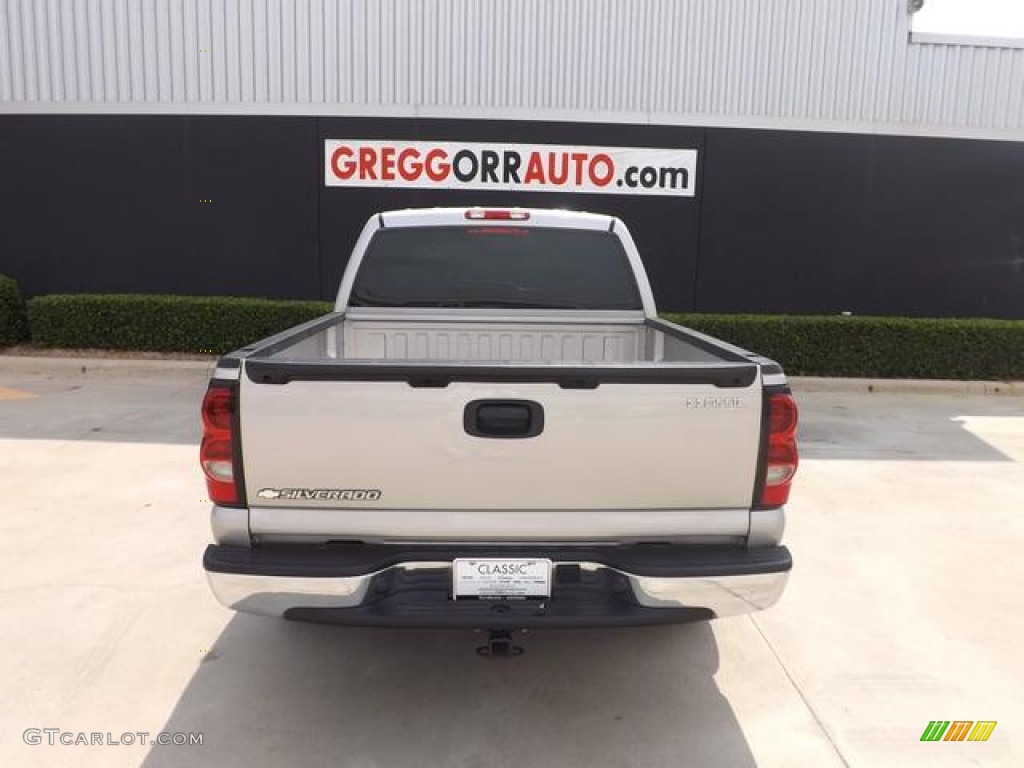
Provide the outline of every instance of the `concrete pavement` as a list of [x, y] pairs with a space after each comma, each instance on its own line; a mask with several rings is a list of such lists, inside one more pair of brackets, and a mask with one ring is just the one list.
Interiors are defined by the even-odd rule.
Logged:
[[[350, 766], [790, 766], [1017, 765], [1024, 754], [1024, 663], [1018, 649], [1024, 634], [1021, 549], [1024, 542], [1024, 399], [963, 394], [865, 393], [799, 390], [803, 460], [791, 504], [787, 539], [797, 566], [780, 605], [762, 614], [697, 625], [630, 630], [532, 633], [524, 658], [486, 662], [472, 653], [479, 639], [469, 632], [352, 630], [233, 615], [216, 604], [204, 584], [198, 557], [209, 538], [205, 490], [196, 462], [198, 408], [208, 365], [0, 359], [0, 611], [0, 680], [0, 764], [7, 766], [223, 766], [336, 764]], [[202, 746], [92, 745], [25, 745], [22, 732], [31, 727], [119, 736], [126, 732], [202, 732]], [[986, 743], [920, 743], [923, 728], [933, 719], [999, 721]]]

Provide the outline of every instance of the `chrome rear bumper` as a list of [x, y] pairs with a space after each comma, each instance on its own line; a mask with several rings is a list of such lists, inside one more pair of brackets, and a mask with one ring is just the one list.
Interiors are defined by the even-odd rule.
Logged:
[[[762, 610], [774, 604], [783, 592], [792, 562], [784, 547], [772, 547], [761, 558], [739, 557], [758, 550], [735, 549], [736, 560], [732, 568], [726, 551], [716, 560], [679, 561], [678, 567], [666, 566], [663, 552], [656, 567], [645, 568], [640, 557], [636, 571], [614, 564], [552, 556], [558, 574], [565, 565], [575, 573], [571, 586], [560, 586], [557, 579], [551, 598], [540, 603], [545, 611], [537, 612], [538, 601], [512, 601], [501, 610], [513, 613], [521, 626], [542, 626], [557, 614], [562, 625], [641, 624], [738, 615]], [[228, 608], [249, 613], [345, 623], [430, 626], [479, 625], [482, 610], [450, 599], [451, 559], [402, 560], [351, 575], [330, 575], [332, 569], [322, 556], [316, 564], [299, 558], [265, 565], [244, 556], [228, 562], [217, 556], [224, 547], [210, 547], [204, 560], [210, 585], [217, 599]], [[538, 552], [535, 556], [548, 556], [554, 553]]]

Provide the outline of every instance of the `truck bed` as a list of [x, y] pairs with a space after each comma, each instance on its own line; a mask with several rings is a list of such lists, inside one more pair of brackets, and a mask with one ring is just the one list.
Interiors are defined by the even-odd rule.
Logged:
[[[760, 442], [761, 390], [758, 364], [727, 346], [662, 321], [589, 313], [501, 317], [499, 313], [383, 312], [367, 311], [321, 318], [240, 353], [242, 371], [240, 425], [253, 532], [275, 536], [296, 525], [306, 534], [368, 536], [371, 527], [383, 538], [414, 530], [417, 536], [438, 535], [465, 510], [519, 510], [499, 526], [503, 536], [530, 539], [549, 534], [561, 539], [580, 534], [574, 522], [596, 527], [599, 510], [715, 510], [716, 534], [740, 535], [746, 523]], [[542, 414], [542, 433], [528, 439], [487, 439], [474, 432], [474, 402], [531, 402]], [[271, 489], [371, 489], [381, 494], [371, 505], [327, 499], [284, 500]], [[677, 518], [674, 536], [707, 533], [692, 515]], [[643, 536], [642, 516], [629, 516], [613, 535]], [[560, 521], [530, 517], [529, 510], [563, 510]], [[478, 525], [462, 519], [463, 536], [481, 535]], [[406, 519], [407, 510], [444, 512]], [[400, 522], [389, 526], [386, 510], [392, 510]], [[288, 515], [281, 507], [306, 510]], [[279, 445], [289, 446], [284, 460]]]
[[585, 389], [605, 383], [647, 382], [712, 384], [717, 387], [748, 387], [756, 380], [759, 366], [743, 351], [672, 324], [624, 313], [562, 312], [552, 315], [514, 316], [460, 309], [457, 313], [362, 310], [347, 315], [335, 312], [228, 356], [242, 358], [249, 378], [257, 383], [284, 384], [294, 380], [404, 380], [415, 386], [434, 386], [456, 380], [547, 381]]
[[513, 316], [467, 310], [452, 314], [437, 311], [389, 313], [364, 310], [347, 314], [334, 313], [270, 339], [250, 354], [249, 359], [309, 361], [386, 361], [473, 362], [582, 365], [654, 363], [719, 363], [737, 360], [725, 345], [717, 349], [697, 334], [687, 339], [676, 326], [650, 323], [629, 312], [627, 317], [615, 317], [615, 312], [596, 319], [593, 312], [546, 315]]

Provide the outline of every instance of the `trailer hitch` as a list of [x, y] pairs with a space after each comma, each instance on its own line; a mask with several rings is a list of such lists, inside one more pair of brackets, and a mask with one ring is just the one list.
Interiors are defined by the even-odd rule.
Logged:
[[488, 639], [487, 644], [477, 647], [476, 651], [478, 655], [486, 657], [506, 657], [519, 656], [526, 652], [524, 648], [514, 643], [512, 637], [512, 631], [508, 630], [493, 630], [488, 630]]

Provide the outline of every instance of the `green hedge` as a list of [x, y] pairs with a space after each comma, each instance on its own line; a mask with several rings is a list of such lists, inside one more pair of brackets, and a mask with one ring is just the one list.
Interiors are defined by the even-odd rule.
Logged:
[[[977, 319], [920, 319], [829, 316], [690, 315], [668, 314], [666, 318], [778, 360], [791, 375], [887, 378], [925, 378], [1002, 380], [1024, 380], [1024, 321]], [[33, 298], [27, 304], [32, 343], [46, 347], [123, 349], [221, 354], [331, 311], [330, 303], [235, 298], [144, 295], [55, 295]], [[0, 314], [3, 309], [4, 283], [0, 279]]]
[[0, 347], [9, 346], [20, 342], [27, 338], [27, 325], [25, 313], [25, 305], [16, 282], [10, 277], [0, 274]]
[[121, 349], [193, 353], [222, 354], [331, 311], [332, 305], [324, 302], [268, 300], [249, 298], [203, 297], [153, 295], [49, 295], [29, 299], [28, 314], [32, 342], [43, 347]]
[[1024, 321], [984, 319], [917, 319], [878, 317], [719, 315], [690, 315], [672, 314], [665, 318], [777, 360], [790, 375], [849, 377], [984, 380], [1024, 380]]

